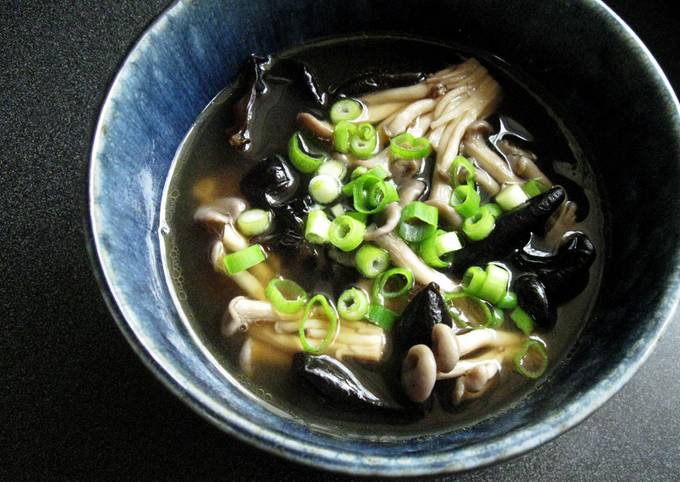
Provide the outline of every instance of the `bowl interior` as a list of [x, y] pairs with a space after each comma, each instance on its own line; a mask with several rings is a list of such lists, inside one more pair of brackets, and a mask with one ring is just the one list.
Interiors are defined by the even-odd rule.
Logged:
[[[677, 186], [680, 178], [680, 127], [677, 102], [649, 54], [603, 5], [597, 2], [465, 1], [403, 2], [273, 1], [177, 2], [155, 23], [134, 48], [114, 82], [103, 109], [93, 145], [89, 187], [91, 235], [110, 306], [134, 348], [176, 393], [220, 426], [271, 451], [309, 463], [344, 471], [401, 475], [465, 469], [510, 456], [544, 442], [586, 417], [629, 378], [651, 349], [675, 303], [678, 289], [680, 217], [668, 216], [680, 208]], [[233, 79], [248, 53], [266, 54], [323, 36], [382, 31], [400, 32], [473, 47], [492, 53], [527, 74], [556, 100], [556, 113], [577, 136], [597, 174], [608, 217], [606, 266], [598, 303], [568, 361], [550, 380], [508, 412], [488, 419], [467, 430], [419, 437], [406, 445], [394, 441], [346, 440], [319, 432], [299, 421], [283, 418], [264, 406], [211, 363], [179, 318], [164, 279], [158, 234], [161, 196], [170, 164], [182, 139], [207, 102]]]

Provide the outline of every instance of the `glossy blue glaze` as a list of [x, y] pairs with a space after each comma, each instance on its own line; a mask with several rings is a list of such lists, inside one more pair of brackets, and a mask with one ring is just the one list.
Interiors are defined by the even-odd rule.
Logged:
[[[109, 306], [130, 343], [157, 376], [196, 411], [230, 433], [277, 454], [315, 466], [352, 473], [401, 476], [462, 470], [504, 459], [537, 446], [575, 425], [599, 407], [631, 377], [653, 348], [677, 302], [680, 282], [680, 216], [668, 216], [680, 211], [680, 117], [678, 103], [656, 62], [634, 34], [604, 5], [596, 1], [537, 2], [529, 0], [433, 1], [424, 9], [419, 2], [367, 1], [204, 0], [176, 2], [149, 28], [123, 63], [103, 106], [92, 147], [89, 183], [90, 209], [88, 227], [93, 258]], [[578, 126], [591, 155], [609, 210], [607, 267], [598, 303], [569, 362], [560, 368], [548, 382], [509, 411], [486, 420], [467, 430], [420, 437], [409, 441], [371, 441], [354, 437], [331, 437], [276, 414], [242, 390], [206, 357], [178, 316], [164, 280], [158, 231], [162, 190], [173, 157], [181, 140], [207, 102], [233, 79], [248, 53], [270, 53], [322, 36], [387, 30], [431, 37], [484, 49], [523, 69], [559, 101], [561, 115], [569, 126]]]

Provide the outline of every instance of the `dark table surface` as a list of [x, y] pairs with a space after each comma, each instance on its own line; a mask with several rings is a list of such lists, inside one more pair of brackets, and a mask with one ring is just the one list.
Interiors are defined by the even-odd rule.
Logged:
[[[167, 0], [78, 0], [26, 1], [0, 0], [0, 147], [0, 415], [0, 480], [60, 478], [64, 479], [107, 478], [258, 478], [287, 479], [328, 477], [321, 473], [268, 455], [227, 436], [197, 416], [155, 380], [125, 342], [104, 305], [90, 269], [81, 228], [84, 156], [103, 92], [124, 54], [150, 21], [165, 7]], [[462, 475], [463, 480], [535, 479], [614, 480], [671, 480], [680, 477], [680, 360], [675, 350], [680, 344], [680, 318], [678, 314], [647, 363], [619, 393], [578, 427], [536, 450], [508, 462]], [[635, 29], [657, 57], [677, 89], [680, 84], [680, 35], [671, 0], [612, 0], [608, 3]]]

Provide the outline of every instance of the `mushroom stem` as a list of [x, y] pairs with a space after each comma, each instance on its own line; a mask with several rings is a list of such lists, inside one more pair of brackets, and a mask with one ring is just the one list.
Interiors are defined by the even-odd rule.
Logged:
[[400, 199], [399, 203], [402, 208], [407, 204], [417, 199], [422, 195], [426, 188], [425, 182], [415, 179], [413, 179], [400, 185], [399, 190]]
[[[341, 332], [355, 333], [360, 335], [383, 336], [384, 334], [383, 330], [375, 325], [364, 322], [356, 322], [342, 319], [341, 321]], [[287, 320], [283, 320], [277, 321], [274, 325], [274, 330], [278, 333], [286, 333], [293, 334], [298, 333], [300, 320], [296, 319], [291, 321]], [[315, 319], [309, 319], [304, 326], [307, 328], [314, 329], [325, 328], [327, 325], [327, 321]]]
[[389, 125], [385, 126], [384, 131], [388, 136], [393, 137], [405, 131], [407, 128], [416, 118], [433, 110], [436, 104], [436, 100], [428, 98], [415, 101], [410, 104], [403, 109], [399, 113]]
[[468, 129], [464, 139], [464, 144], [463, 149], [465, 153], [475, 158], [478, 164], [494, 178], [499, 184], [508, 183], [519, 183], [523, 181], [516, 176], [505, 161], [488, 146], [484, 137], [491, 130], [491, 126], [486, 122], [477, 122]]
[[498, 377], [496, 376], [500, 371], [500, 367], [496, 362], [485, 363], [474, 368], [467, 373], [456, 380], [453, 396], [453, 400], [454, 406], [464, 401], [476, 399], [487, 393], [495, 384]]
[[371, 93], [364, 96], [360, 99], [369, 106], [369, 117], [372, 106], [399, 103], [411, 102], [425, 97], [429, 94], [431, 87], [427, 82], [421, 82], [414, 85], [383, 90]]
[[496, 195], [500, 190], [500, 186], [483, 168], [477, 167], [475, 171], [477, 184], [488, 194], [492, 196]]
[[535, 162], [537, 158], [535, 154], [529, 151], [522, 149], [503, 138], [498, 144], [498, 147], [507, 158], [516, 174], [527, 179], [537, 179], [548, 187], [553, 185], [549, 178], [539, 169]]
[[512, 350], [498, 349], [493, 349], [486, 352], [478, 357], [469, 359], [461, 359], [451, 371], [447, 372], [437, 372], [437, 380], [441, 380], [457, 378], [467, 373], [471, 370], [479, 366], [490, 363], [494, 363], [498, 365], [499, 370], [505, 361], [510, 355]]
[[400, 267], [411, 269], [417, 282], [424, 285], [427, 285], [432, 282], [437, 283], [444, 292], [451, 292], [457, 290], [459, 285], [442, 273], [431, 268], [424, 263], [411, 249], [406, 243], [392, 233], [383, 236], [375, 240], [376, 244], [387, 250], [394, 264]]
[[383, 168], [387, 171], [389, 171], [389, 147], [381, 151], [372, 157], [368, 159], [356, 159], [352, 161], [352, 166], [360, 166], [365, 167], [369, 169], [379, 166]]
[[228, 337], [233, 335], [238, 331], [247, 331], [250, 324], [257, 322], [274, 322], [299, 318], [299, 314], [285, 315], [277, 312], [270, 302], [251, 299], [244, 296], [237, 296], [231, 300], [224, 318], [222, 328], [222, 333]]
[[384, 214], [385, 222], [379, 227], [374, 224], [370, 225], [365, 233], [364, 238], [367, 241], [372, 241], [393, 231], [399, 224], [401, 213], [401, 205], [397, 202], [390, 203], [385, 209]]
[[434, 172], [429, 198], [427, 203], [438, 208], [440, 217], [451, 226], [455, 228], [459, 227], [463, 221], [461, 217], [449, 203], [453, 190], [451, 186], [442, 180], [438, 172]]
[[366, 103], [368, 111], [366, 121], [373, 124], [380, 122], [389, 117], [401, 109], [406, 105], [406, 101], [399, 101], [395, 102], [377, 103], [370, 104]]
[[456, 336], [459, 352], [461, 357], [473, 352], [483, 347], [493, 347], [514, 346], [522, 343], [522, 337], [518, 334], [511, 332], [486, 328], [484, 329], [476, 329], [464, 334]]
[[319, 119], [309, 113], [303, 112], [297, 114], [297, 123], [317, 137], [329, 141], [332, 139], [334, 130], [332, 126], [327, 122]]
[[428, 130], [434, 116], [430, 113], [427, 113], [416, 118], [410, 126], [408, 127], [407, 132], [408, 132], [415, 137], [423, 137]]

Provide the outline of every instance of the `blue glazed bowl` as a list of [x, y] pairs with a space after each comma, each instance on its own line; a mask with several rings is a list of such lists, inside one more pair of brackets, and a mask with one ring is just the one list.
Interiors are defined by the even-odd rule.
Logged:
[[[646, 359], [670, 318], [678, 298], [680, 279], [680, 216], [668, 214], [680, 212], [680, 118], [678, 102], [657, 63], [632, 31], [600, 1], [464, 0], [427, 2], [347, 0], [267, 0], [190, 0], [174, 3], [142, 36], [123, 63], [103, 105], [90, 153], [88, 230], [92, 257], [109, 307], [132, 347], [162, 381], [192, 408], [225, 431], [273, 453], [317, 467], [358, 474], [415, 475], [464, 470], [511, 457], [544, 443], [583, 420], [621, 387]], [[597, 305], [570, 357], [547, 382], [508, 411], [493, 416], [464, 430], [418, 436], [407, 442], [327, 435], [272, 411], [218, 369], [179, 318], [164, 278], [158, 233], [162, 190], [175, 152], [194, 120], [211, 98], [232, 81], [248, 53], [270, 53], [323, 36], [387, 30], [452, 42], [491, 52], [525, 72], [559, 102], [558, 115], [580, 133], [579, 142], [588, 147], [608, 212], [606, 267]]]

